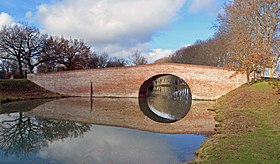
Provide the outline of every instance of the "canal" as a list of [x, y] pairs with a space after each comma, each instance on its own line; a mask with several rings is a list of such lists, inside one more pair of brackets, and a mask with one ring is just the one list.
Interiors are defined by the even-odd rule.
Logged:
[[209, 134], [213, 133], [214, 125], [214, 113], [207, 110], [214, 102], [193, 101], [192, 106], [187, 115], [180, 120], [170, 123], [164, 123], [155, 121], [145, 115], [141, 110], [138, 99], [128, 98], [95, 98], [90, 100], [89, 98], [64, 98], [53, 100], [37, 100], [7, 103], [0, 105], [0, 160], [4, 163], [177, 163], [189, 161], [195, 158], [194, 153], [206, 139]]

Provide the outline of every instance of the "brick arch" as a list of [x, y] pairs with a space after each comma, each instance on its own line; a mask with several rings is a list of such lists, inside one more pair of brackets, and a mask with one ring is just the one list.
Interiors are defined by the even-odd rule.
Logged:
[[228, 69], [214, 67], [184, 64], [164, 63], [166, 64], [155, 64], [114, 68], [94, 69], [51, 73], [35, 74], [28, 75], [28, 79], [45, 88], [51, 91], [72, 96], [90, 96], [91, 92], [93, 97], [139, 97], [139, 90], [144, 82], [152, 77], [159, 75], [171, 74], [179, 77], [186, 81], [192, 92], [192, 98], [195, 99], [212, 100], [216, 99], [241, 85], [241, 84], [246, 83], [246, 76], [243, 74], [236, 74], [236, 72]]
[[140, 99], [142, 97], [146, 97], [147, 95], [147, 90], [148, 88], [153, 82], [154, 81], [159, 78], [163, 76], [169, 75], [171, 74], [158, 74], [160, 75], [155, 75], [151, 77], [144, 81], [143, 82], [139, 89], [139, 95]]
[[[186, 116], [190, 108], [192, 103], [191, 97], [191, 91], [187, 83], [184, 79], [173, 74], [159, 74], [157, 75], [151, 76], [151, 77], [144, 81], [139, 90], [139, 96], [138, 102], [139, 100], [139, 106], [142, 112], [148, 117], [153, 120], [157, 122], [164, 123], [170, 123], [175, 122], [181, 119]], [[183, 80], [187, 87], [188, 87], [189, 93], [187, 101], [188, 102], [185, 107], [186, 113], [180, 118], [173, 119], [165, 118], [153, 112], [152, 108], [149, 104], [147, 98], [148, 94], [148, 90], [152, 83], [157, 79], [164, 76], [168, 76], [166, 75], [172, 75]]]
[[147, 95], [147, 90], [150, 85], [157, 79], [164, 76], [171, 75], [172, 75], [183, 80], [189, 89], [191, 91], [189, 86], [186, 80], [181, 77], [178, 76], [174, 74], [156, 74], [158, 75], [154, 75], [150, 77], [142, 83], [139, 89], [139, 96], [137, 97], [143, 98], [141, 97], [146, 97]]

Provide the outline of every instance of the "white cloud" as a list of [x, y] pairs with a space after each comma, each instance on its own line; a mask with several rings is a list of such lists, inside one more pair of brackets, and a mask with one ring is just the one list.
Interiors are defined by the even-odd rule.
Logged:
[[152, 50], [146, 54], [145, 55], [146, 59], [147, 57], [148, 63], [152, 63], [157, 60], [161, 58], [167, 57], [171, 55], [175, 52], [175, 50], [169, 49], [154, 49]]
[[39, 157], [43, 158], [52, 159], [57, 162], [70, 163], [68, 164], [75, 163], [152, 163], [172, 163], [178, 160], [171, 146], [164, 137], [157, 137], [151, 133], [147, 133], [135, 130], [105, 126], [94, 125], [91, 130], [85, 133], [82, 138], [66, 138], [61, 141], [54, 141], [47, 143], [50, 144], [39, 152]]
[[147, 2], [146, 0], [124, 0], [120, 1], [112, 0], [84, 0], [80, 1], [72, 0], [63, 0], [63, 1], [50, 4], [43, 4], [38, 7], [36, 17], [45, 31], [53, 35], [63, 35], [66, 37], [82, 38], [93, 46], [98, 48], [101, 51], [106, 51], [110, 54], [114, 52], [115, 56], [119, 53], [123, 56], [126, 54], [131, 54], [130, 50], [138, 49], [141, 51], [151, 40], [154, 33], [159, 29], [163, 29], [175, 18], [176, 14], [183, 6], [186, 0], [151, 0]]
[[210, 13], [215, 13], [215, 15], [218, 10], [217, 0], [190, 0], [192, 1], [190, 7], [189, 6], [188, 11], [191, 13], [195, 13], [203, 11], [206, 11]]
[[141, 52], [145, 51], [150, 48], [148, 47], [150, 46], [148, 42], [143, 42], [145, 43], [139, 43], [134, 45], [128, 46], [126, 45], [122, 45], [117, 43], [103, 44], [98, 46], [100, 52], [101, 51], [106, 52], [106, 53], [110, 54], [110, 56], [125, 58], [126, 57], [132, 56], [135, 51], [139, 51]]
[[0, 29], [2, 29], [2, 26], [5, 25], [9, 25], [14, 23], [13, 18], [8, 14], [4, 12], [1, 12], [0, 15]]
[[25, 13], [25, 17], [28, 18], [32, 18], [33, 14], [31, 11], [29, 11]]

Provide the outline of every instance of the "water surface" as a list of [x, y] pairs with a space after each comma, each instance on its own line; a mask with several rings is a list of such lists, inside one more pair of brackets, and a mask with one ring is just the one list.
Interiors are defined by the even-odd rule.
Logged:
[[3, 163], [164, 163], [178, 163], [192, 160], [195, 156], [194, 153], [206, 138], [204, 134], [208, 134], [214, 131], [214, 114], [206, 110], [212, 105], [212, 102], [193, 102], [191, 109], [187, 116], [178, 121], [169, 124], [157, 122], [144, 115], [140, 108], [138, 99], [118, 99], [100, 98], [90, 100], [89, 98], [63, 98], [65, 99], [17, 102], [9, 103], [0, 105], [0, 161]]

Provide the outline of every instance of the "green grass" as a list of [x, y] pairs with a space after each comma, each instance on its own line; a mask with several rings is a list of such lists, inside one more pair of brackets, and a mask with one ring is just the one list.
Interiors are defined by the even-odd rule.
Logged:
[[280, 163], [280, 112], [279, 95], [274, 95], [275, 89], [274, 91], [268, 81], [262, 81], [249, 86], [245, 85], [231, 92], [218, 100], [215, 110], [217, 114], [215, 119], [219, 122], [216, 127], [217, 133], [214, 135], [202, 145], [201, 149], [197, 151], [198, 158], [192, 163]]
[[271, 91], [273, 88], [271, 85], [270, 86], [268, 81], [261, 81], [263, 82], [258, 82], [252, 85], [251, 88], [258, 91]]

